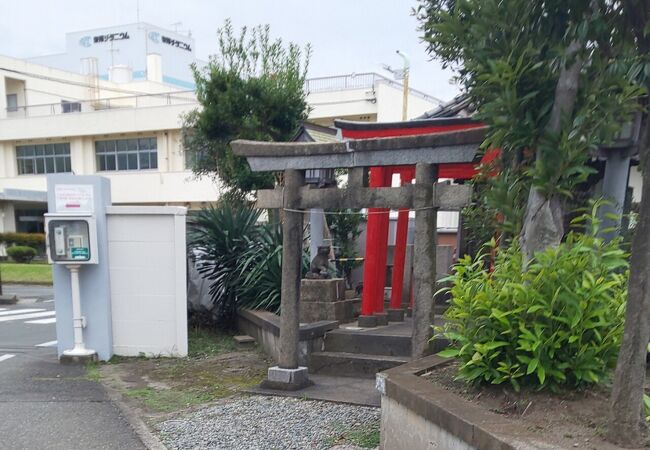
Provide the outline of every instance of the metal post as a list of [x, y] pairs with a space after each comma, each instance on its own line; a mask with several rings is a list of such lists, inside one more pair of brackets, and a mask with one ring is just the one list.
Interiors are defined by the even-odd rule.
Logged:
[[279, 367], [285, 369], [294, 369], [298, 367], [299, 322], [299, 301], [300, 297], [301, 269], [303, 230], [303, 217], [301, 212], [294, 211], [299, 203], [299, 189], [304, 183], [304, 176], [303, 171], [289, 169], [284, 172], [284, 208], [282, 269], [281, 306], [280, 335], [280, 352], [278, 360]]
[[610, 150], [606, 159], [605, 170], [602, 186], [602, 193], [604, 198], [611, 203], [603, 205], [598, 211], [598, 215], [601, 220], [599, 234], [607, 243], [620, 234], [621, 217], [623, 213], [625, 198], [629, 180], [630, 164], [631, 160], [629, 148], [619, 150]]
[[408, 110], [408, 103], [409, 83], [409, 79], [410, 65], [409, 60], [407, 55], [399, 50], [397, 50], [396, 53], [403, 58], [404, 62], [403, 69], [403, 93], [402, 116], [402, 120], [407, 120]]
[[66, 267], [69, 269], [71, 277], [71, 289], [72, 301], [73, 321], [74, 343], [74, 349], [64, 351], [63, 354], [67, 356], [86, 357], [94, 355], [96, 352], [90, 349], [86, 349], [83, 338], [84, 319], [81, 312], [79, 273], [80, 265], [67, 265]]
[[435, 288], [436, 272], [437, 218], [437, 209], [433, 208], [433, 189], [434, 183], [437, 179], [437, 165], [426, 163], [416, 163], [416, 186], [414, 204], [416, 209], [415, 218], [413, 291], [414, 295], [413, 310], [412, 355], [413, 359], [422, 357], [427, 354], [428, 344], [431, 334], [433, 299]]

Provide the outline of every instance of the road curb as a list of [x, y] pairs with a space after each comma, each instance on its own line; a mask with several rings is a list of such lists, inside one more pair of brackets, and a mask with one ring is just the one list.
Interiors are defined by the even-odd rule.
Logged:
[[131, 427], [147, 449], [152, 450], [167, 450], [167, 448], [159, 439], [156, 435], [151, 432], [149, 428], [134, 409], [122, 400], [122, 394], [115, 389], [105, 384], [100, 382], [101, 385], [107, 394], [112, 403], [117, 407], [124, 418]]

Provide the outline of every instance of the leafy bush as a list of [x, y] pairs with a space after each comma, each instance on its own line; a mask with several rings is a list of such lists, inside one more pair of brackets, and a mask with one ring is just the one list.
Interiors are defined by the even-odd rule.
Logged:
[[[213, 303], [210, 311], [213, 321], [223, 326], [232, 326], [238, 308], [264, 309], [278, 313], [280, 305], [281, 272], [282, 262], [282, 234], [279, 226], [259, 222], [261, 211], [246, 204], [231, 204], [223, 202], [216, 206], [201, 210], [196, 216], [190, 230], [190, 246], [197, 256], [197, 269], [210, 283], [209, 292]], [[306, 269], [306, 258], [304, 254], [302, 267]]]
[[23, 233], [8, 232], [4, 233], [0, 233], [0, 243], [4, 243], [8, 245], [28, 246], [34, 248], [44, 247], [45, 243], [45, 235], [41, 233]]
[[36, 256], [37, 252], [34, 248], [26, 246], [14, 246], [7, 248], [7, 254], [15, 261], [19, 263], [30, 263], [35, 256]]
[[450, 348], [442, 352], [441, 356], [456, 357], [460, 360], [459, 378], [470, 382], [500, 384], [507, 381], [517, 390], [523, 385], [556, 390], [562, 386], [577, 386], [601, 382], [615, 365], [623, 329], [628, 276], [626, 255], [619, 247], [618, 242], [605, 243], [592, 232], [588, 234], [569, 233], [565, 241], [557, 248], [538, 253], [527, 269], [523, 270], [521, 253], [516, 242], [509, 248], [497, 251], [493, 272], [488, 271], [485, 253], [461, 259], [448, 279], [453, 282], [451, 305], [445, 314], [446, 324], [437, 330], [451, 341]]

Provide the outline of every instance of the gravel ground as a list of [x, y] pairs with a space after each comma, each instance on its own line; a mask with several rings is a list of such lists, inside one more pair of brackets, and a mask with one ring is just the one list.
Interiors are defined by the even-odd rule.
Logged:
[[328, 402], [299, 400], [294, 398], [255, 396], [239, 396], [222, 400], [215, 404], [182, 417], [162, 422], [156, 426], [163, 442], [170, 449], [187, 449], [270, 450], [274, 449], [317, 450], [331, 448], [327, 443], [328, 439], [340, 435], [342, 427], [346, 429], [355, 426], [368, 426], [379, 423], [380, 410], [376, 408], [337, 404]]

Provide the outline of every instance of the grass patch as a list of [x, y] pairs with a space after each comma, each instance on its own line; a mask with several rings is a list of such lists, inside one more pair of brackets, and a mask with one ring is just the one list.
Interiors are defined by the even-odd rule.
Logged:
[[97, 382], [99, 382], [102, 378], [100, 370], [100, 363], [96, 362], [89, 362], [86, 366], [86, 379]]
[[41, 264], [37, 263], [25, 264], [21, 264], [8, 262], [4, 262], [0, 264], [1, 277], [3, 282], [8, 283], [23, 283], [48, 284], [52, 284], [52, 267], [48, 264]]
[[330, 446], [349, 444], [364, 448], [376, 448], [380, 443], [380, 430], [379, 423], [373, 424], [366, 424], [359, 426], [350, 428], [341, 424], [338, 428], [338, 434], [328, 440], [327, 444]]
[[130, 389], [124, 394], [128, 397], [140, 400], [148, 409], [158, 412], [170, 412], [196, 405], [208, 402], [215, 397], [209, 392], [196, 389], [184, 390], [160, 390], [149, 387], [137, 389]]
[[231, 352], [237, 350], [236, 344], [232, 336], [221, 331], [205, 328], [193, 327], [188, 330], [188, 356], [191, 358], [200, 358], [210, 356], [214, 356], [226, 352]]
[[[268, 363], [260, 352], [240, 349], [229, 334], [212, 329], [192, 327], [188, 330], [188, 358], [169, 358], [163, 357], [147, 358], [142, 355], [134, 357], [125, 357], [115, 356], [106, 364], [101, 364], [98, 375], [102, 375], [102, 381], [118, 385], [120, 390], [127, 398], [135, 400], [147, 411], [154, 413], [168, 413], [233, 395], [245, 389], [258, 385], [265, 377]], [[89, 366], [89, 377], [94, 376], [95, 367]]]
[[168, 389], [163, 389], [156, 387], [150, 387], [127, 389], [125, 393], [127, 397], [140, 400], [147, 409], [156, 412], [171, 412], [230, 396], [244, 389], [258, 384], [263, 378], [263, 374], [228, 375], [210, 370], [194, 370], [181, 364], [177, 364], [164, 370], [158, 370], [151, 373], [153, 379], [173, 381], [177, 376], [190, 378], [187, 383], [174, 386]]

